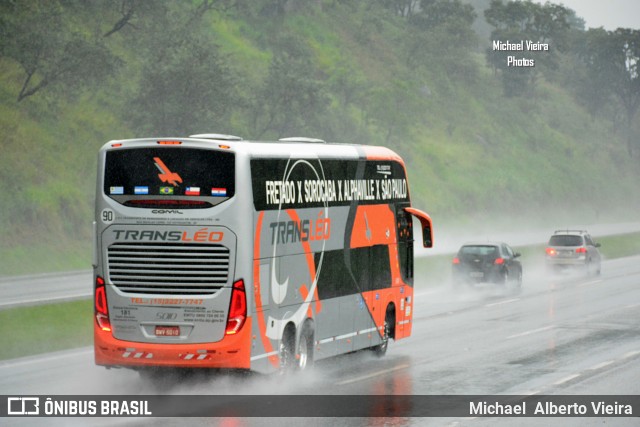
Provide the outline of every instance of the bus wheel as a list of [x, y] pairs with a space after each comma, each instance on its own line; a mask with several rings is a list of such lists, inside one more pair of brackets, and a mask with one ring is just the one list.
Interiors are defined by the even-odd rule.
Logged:
[[306, 322], [303, 327], [300, 338], [298, 346], [297, 363], [297, 368], [301, 370], [308, 368], [313, 365], [313, 352], [314, 348], [313, 337], [313, 329], [310, 322]]
[[283, 336], [280, 342], [279, 354], [280, 362], [280, 372], [284, 373], [292, 371], [296, 367], [295, 346], [295, 328], [292, 326], [287, 326], [283, 332]]
[[373, 348], [374, 354], [379, 357], [383, 357], [385, 355], [388, 348], [389, 340], [392, 334], [391, 329], [394, 322], [394, 317], [392, 309], [388, 309], [385, 316], [385, 319], [383, 328], [382, 343], [374, 347]]

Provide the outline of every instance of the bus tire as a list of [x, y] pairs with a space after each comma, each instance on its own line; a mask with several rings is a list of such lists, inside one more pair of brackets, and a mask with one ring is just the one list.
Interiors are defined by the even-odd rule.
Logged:
[[383, 328], [382, 341], [379, 345], [373, 347], [373, 351], [375, 355], [379, 357], [383, 357], [386, 353], [388, 348], [389, 341], [393, 336], [393, 326], [395, 322], [395, 317], [392, 306], [389, 306], [386, 311], [384, 324]]
[[296, 357], [296, 368], [300, 370], [309, 369], [313, 365], [314, 341], [314, 333], [312, 323], [311, 321], [306, 321], [303, 326], [300, 334], [300, 338], [298, 344], [298, 349]]
[[293, 371], [296, 365], [295, 348], [295, 328], [293, 324], [289, 324], [284, 329], [282, 338], [280, 342], [279, 354], [280, 362], [280, 372], [285, 373]]

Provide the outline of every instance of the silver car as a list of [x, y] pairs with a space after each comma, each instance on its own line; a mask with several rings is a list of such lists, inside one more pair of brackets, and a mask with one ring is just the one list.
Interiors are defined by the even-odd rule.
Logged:
[[590, 235], [584, 230], [557, 230], [551, 237], [546, 249], [546, 263], [548, 271], [553, 272], [557, 272], [570, 269], [578, 269], [583, 271], [590, 275], [594, 274], [599, 275], [601, 271], [601, 256], [599, 250], [600, 244], [594, 242]]

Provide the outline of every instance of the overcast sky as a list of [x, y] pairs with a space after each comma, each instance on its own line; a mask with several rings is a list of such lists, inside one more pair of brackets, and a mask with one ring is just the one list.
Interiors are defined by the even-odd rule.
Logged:
[[[636, 29], [640, 29], [640, 0], [551, 0], [551, 3], [559, 3], [573, 10], [586, 21], [586, 28], [597, 27], [603, 27], [607, 30], [614, 30], [619, 27]], [[541, 4], [546, 1], [540, 1]]]

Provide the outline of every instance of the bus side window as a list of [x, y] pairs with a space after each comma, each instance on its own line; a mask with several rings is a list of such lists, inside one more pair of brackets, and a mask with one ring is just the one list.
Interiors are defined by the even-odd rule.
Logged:
[[405, 212], [403, 208], [398, 208], [396, 212], [397, 238], [397, 247], [400, 264], [400, 268], [403, 281], [409, 285], [413, 284], [414, 269], [413, 252], [413, 225], [411, 215]]
[[358, 283], [359, 292], [383, 289], [391, 286], [392, 280], [388, 245], [377, 245], [373, 246], [351, 249], [351, 270]]

